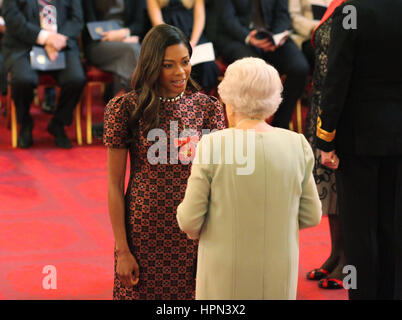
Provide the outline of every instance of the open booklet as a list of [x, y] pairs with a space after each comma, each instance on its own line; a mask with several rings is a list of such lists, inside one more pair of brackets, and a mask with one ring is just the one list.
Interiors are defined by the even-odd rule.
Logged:
[[104, 32], [121, 29], [121, 27], [116, 21], [112, 20], [108, 21], [108, 20], [104, 21], [101, 21], [89, 22], [86, 24], [90, 35], [93, 40], [99, 40], [103, 38], [102, 33]]
[[289, 37], [290, 33], [290, 31], [288, 30], [286, 30], [281, 33], [275, 34], [273, 36], [274, 43], [276, 46], [280, 44], [282, 40]]
[[215, 54], [214, 50], [213, 45], [211, 42], [207, 42], [196, 46], [193, 49], [192, 55], [190, 61], [192, 66], [194, 66], [198, 64], [215, 60]]
[[278, 46], [281, 42], [284, 39], [290, 36], [290, 31], [288, 30], [286, 30], [280, 33], [274, 34], [269, 31], [265, 29], [258, 29], [256, 36], [257, 39], [267, 39], [271, 42], [276, 46]]

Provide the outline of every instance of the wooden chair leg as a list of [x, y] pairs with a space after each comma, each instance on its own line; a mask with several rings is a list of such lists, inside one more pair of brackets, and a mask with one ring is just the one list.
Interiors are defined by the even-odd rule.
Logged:
[[76, 129], [77, 143], [80, 147], [82, 144], [82, 136], [81, 119], [81, 101], [79, 101], [76, 107], [75, 113], [76, 121]]
[[7, 98], [6, 103], [6, 128], [9, 129], [10, 129], [11, 125], [11, 99], [12, 101], [11, 92], [11, 87], [9, 84], [8, 86]]
[[105, 83], [99, 83], [101, 91], [102, 97], [104, 95], [105, 91], [106, 88]]
[[290, 121], [289, 126], [289, 130], [294, 131], [293, 122], [294, 121]]
[[57, 86], [56, 88], [56, 92], [55, 101], [56, 106], [58, 106], [58, 103], [61, 91], [61, 88]]
[[38, 88], [37, 86], [34, 90], [34, 96], [33, 100], [34, 106], [39, 107], [37, 108], [41, 107], [40, 104], [41, 101], [40, 100], [39, 95]]
[[86, 121], [87, 135], [86, 133], [87, 140], [87, 144], [92, 144], [92, 97], [92, 85], [89, 83], [86, 88]]
[[15, 104], [13, 100], [11, 100], [11, 108], [10, 112], [11, 120], [11, 132], [12, 146], [13, 148], [17, 148], [17, 142], [18, 138], [17, 129], [17, 122], [16, 109]]
[[16, 111], [16, 107], [11, 95], [11, 87], [12, 86], [8, 85], [7, 99], [6, 104], [6, 110], [7, 114], [6, 125], [7, 128], [11, 128], [11, 144], [13, 148], [17, 148], [18, 134], [18, 127]]
[[301, 100], [300, 98], [297, 102], [296, 111], [297, 125], [297, 129], [298, 133], [302, 133], [303, 132], [302, 123], [302, 115]]
[[295, 110], [296, 112], [296, 129], [293, 123], [293, 116], [292, 114], [292, 118], [289, 124], [289, 129], [292, 131], [298, 131], [296, 132], [301, 133], [303, 132], [302, 121], [302, 115], [301, 104], [301, 100], [300, 98], [297, 102]]

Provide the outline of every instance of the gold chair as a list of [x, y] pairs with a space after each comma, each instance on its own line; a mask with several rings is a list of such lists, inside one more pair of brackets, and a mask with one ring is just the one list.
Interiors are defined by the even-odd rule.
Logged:
[[111, 73], [103, 71], [96, 67], [88, 64], [84, 62], [84, 64], [86, 71], [87, 82], [86, 86], [84, 90], [83, 100], [85, 100], [86, 112], [86, 140], [87, 144], [92, 144], [92, 108], [93, 88], [97, 86], [101, 87], [102, 93], [104, 90], [105, 84], [113, 82], [113, 76]]

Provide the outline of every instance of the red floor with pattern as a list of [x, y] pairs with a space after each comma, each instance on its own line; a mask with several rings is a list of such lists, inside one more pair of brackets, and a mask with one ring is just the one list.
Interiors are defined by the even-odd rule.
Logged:
[[[72, 150], [61, 150], [54, 147], [53, 139], [45, 130], [50, 117], [34, 108], [33, 112], [35, 121], [34, 138], [34, 146], [28, 150], [12, 149], [10, 131], [5, 128], [4, 117], [0, 119], [0, 300], [19, 299], [35, 300], [40, 299], [111, 299], [113, 282], [113, 235], [108, 216], [107, 197], [106, 151], [99, 140], [95, 140], [93, 144], [78, 147], [75, 140]], [[327, 218], [323, 217], [321, 224], [317, 227], [301, 231], [300, 238], [300, 264], [298, 294], [297, 298], [301, 300], [347, 300], [346, 290], [320, 290], [316, 282], [305, 280], [306, 271], [319, 266], [331, 251]], [[43, 282], [47, 274], [43, 273], [44, 266], [54, 266], [56, 270], [56, 289], [45, 289]], [[103, 108], [99, 94], [95, 111], [95, 121], [101, 119]], [[68, 129], [68, 135], [75, 139], [75, 124]]]

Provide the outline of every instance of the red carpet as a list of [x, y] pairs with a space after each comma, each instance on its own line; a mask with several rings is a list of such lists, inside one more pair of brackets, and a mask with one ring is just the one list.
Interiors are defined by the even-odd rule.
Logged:
[[[94, 144], [78, 147], [74, 140], [74, 148], [70, 150], [61, 150], [54, 147], [53, 139], [45, 130], [50, 117], [37, 109], [33, 112], [35, 121], [34, 138], [34, 146], [28, 150], [12, 149], [10, 133], [4, 126], [4, 118], [1, 116], [0, 138], [0, 299], [111, 299], [113, 282], [113, 237], [108, 215], [107, 197], [106, 151], [100, 141], [95, 140]], [[348, 298], [345, 290], [332, 291], [319, 289], [316, 282], [305, 280], [305, 275], [308, 270], [320, 266], [330, 251], [328, 220], [324, 217], [320, 225], [312, 229], [302, 230], [300, 238], [300, 268], [298, 300], [339, 300]], [[44, 289], [43, 280], [48, 275], [43, 273], [43, 268], [48, 265], [56, 267], [56, 289]], [[95, 121], [101, 119], [103, 107], [99, 96], [95, 110]], [[67, 132], [70, 137], [75, 139], [75, 128], [74, 123]]]

